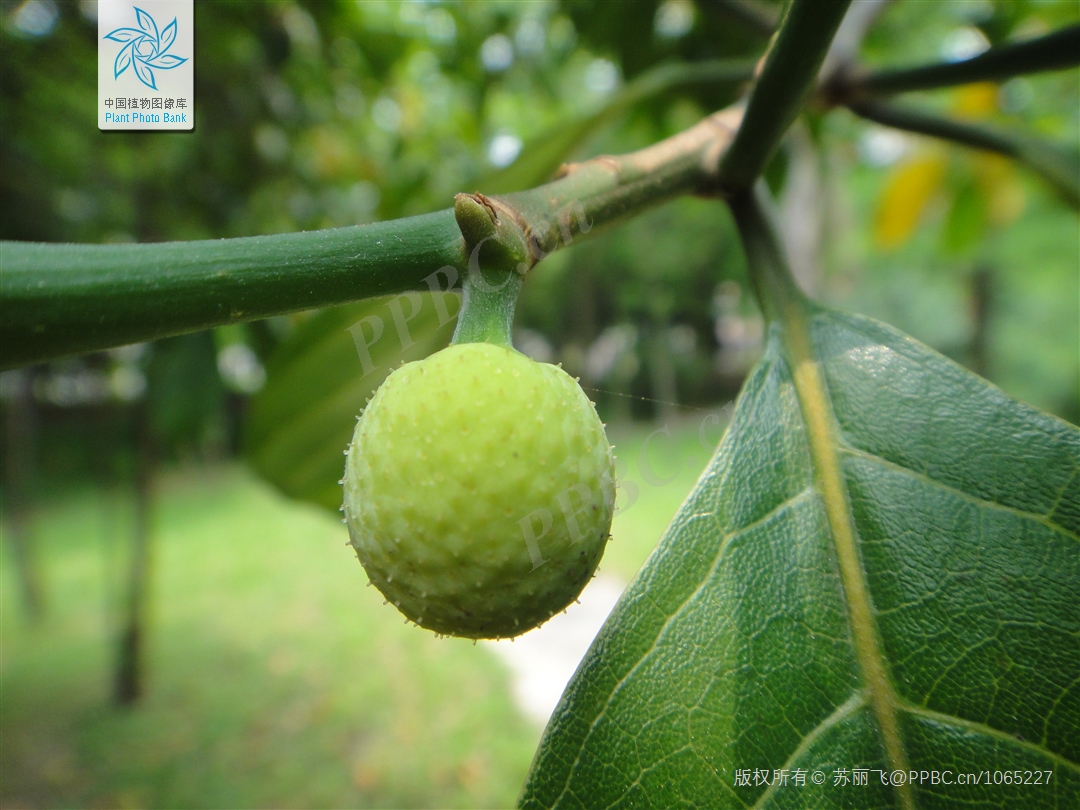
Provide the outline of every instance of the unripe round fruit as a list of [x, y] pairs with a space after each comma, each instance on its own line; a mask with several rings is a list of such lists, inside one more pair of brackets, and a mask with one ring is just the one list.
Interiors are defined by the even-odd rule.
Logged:
[[346, 462], [344, 508], [352, 544], [372, 583], [411, 621], [438, 633], [473, 638], [513, 637], [542, 623], [574, 601], [594, 573], [608, 538], [614, 503], [613, 456], [597, 414], [579, 385], [559, 367], [534, 361], [513, 350], [487, 343], [453, 345], [421, 361], [403, 365], [386, 379], [358, 421]]

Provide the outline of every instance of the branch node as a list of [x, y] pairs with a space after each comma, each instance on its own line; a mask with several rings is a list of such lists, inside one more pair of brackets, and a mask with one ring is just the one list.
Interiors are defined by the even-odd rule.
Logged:
[[484, 246], [485, 264], [489, 262], [492, 269], [514, 270], [522, 275], [536, 263], [530, 259], [524, 223], [516, 210], [501, 200], [478, 192], [473, 194], [460, 193], [455, 196], [455, 218], [464, 239], [471, 264], [474, 260], [478, 262], [480, 249]]
[[564, 162], [559, 166], [554, 175], [555, 180], [561, 179], [572, 174], [581, 166], [581, 162]]

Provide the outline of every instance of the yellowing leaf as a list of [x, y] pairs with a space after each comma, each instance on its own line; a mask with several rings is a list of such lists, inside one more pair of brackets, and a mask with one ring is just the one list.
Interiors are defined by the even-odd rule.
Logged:
[[998, 86], [991, 82], [982, 82], [963, 86], [958, 89], [953, 107], [953, 111], [957, 117], [971, 119], [984, 119], [996, 112], [998, 105]]
[[995, 225], [1003, 225], [1015, 220], [1023, 210], [1025, 202], [1025, 195], [1014, 162], [1001, 155], [985, 152], [978, 152], [971, 156], [976, 181], [981, 191], [986, 196], [989, 219]]
[[878, 202], [874, 226], [875, 243], [883, 249], [893, 249], [900, 246], [910, 238], [927, 205], [941, 186], [946, 166], [946, 157], [943, 153], [933, 152], [917, 156], [899, 165], [890, 173]]
[[355, 175], [357, 168], [356, 151], [340, 131], [330, 126], [321, 126], [312, 130], [301, 146], [300, 152], [304, 166], [307, 171], [321, 179], [340, 179], [344, 176]]

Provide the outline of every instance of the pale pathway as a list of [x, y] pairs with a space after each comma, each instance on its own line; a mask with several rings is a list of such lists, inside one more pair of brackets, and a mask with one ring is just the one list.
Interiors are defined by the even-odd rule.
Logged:
[[586, 588], [579, 598], [581, 604], [571, 604], [566, 613], [558, 614], [542, 626], [511, 641], [487, 641], [481, 642], [506, 663], [513, 673], [513, 693], [516, 704], [526, 716], [542, 725], [546, 724], [562, 693], [592, 641], [624, 590], [626, 584], [610, 576], [598, 575]]

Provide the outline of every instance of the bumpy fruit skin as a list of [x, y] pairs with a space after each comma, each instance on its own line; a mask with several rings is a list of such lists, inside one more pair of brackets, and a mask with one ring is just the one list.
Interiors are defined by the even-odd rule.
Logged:
[[475, 638], [513, 637], [542, 623], [574, 600], [594, 573], [608, 539], [614, 501], [613, 456], [597, 414], [580, 387], [561, 368], [533, 361], [514, 350], [486, 343], [453, 345], [419, 362], [406, 364], [388, 376], [357, 423], [346, 464], [344, 508], [352, 544], [372, 583], [410, 620], [437, 633]]

